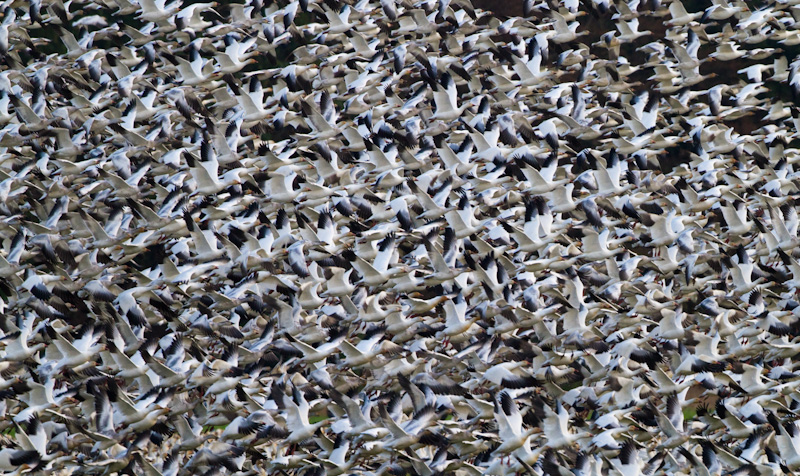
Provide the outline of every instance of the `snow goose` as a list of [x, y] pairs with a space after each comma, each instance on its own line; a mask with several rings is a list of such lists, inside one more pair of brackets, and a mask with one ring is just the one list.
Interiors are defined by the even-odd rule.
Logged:
[[362, 277], [361, 282], [369, 286], [380, 286], [387, 282], [393, 276], [403, 271], [403, 268], [396, 266], [390, 266], [396, 247], [396, 239], [393, 234], [389, 234], [382, 240], [378, 243], [378, 253], [371, 264], [363, 259], [356, 256], [353, 265]]
[[324, 362], [330, 355], [339, 350], [340, 345], [346, 336], [346, 331], [341, 330], [337, 331], [331, 331], [328, 336], [328, 341], [319, 345], [315, 348], [309, 345], [288, 336], [292, 345], [304, 354], [301, 361], [307, 365], [313, 364], [316, 369], [324, 368]]
[[748, 219], [749, 212], [746, 204], [743, 201], [737, 200], [732, 203], [720, 203], [720, 209], [728, 227], [727, 231], [729, 239], [739, 240], [744, 235], [750, 231], [754, 222]]
[[733, 282], [733, 293], [737, 295], [745, 294], [751, 291], [767, 279], [762, 276], [752, 281], [754, 271], [756, 270], [756, 266], [750, 259], [749, 255], [745, 249], [741, 244], [737, 249], [736, 255], [737, 259], [731, 268], [731, 275]]
[[474, 215], [475, 211], [469, 198], [468, 192], [464, 192], [459, 199], [457, 210], [452, 210], [446, 213], [445, 217], [449, 225], [456, 232], [456, 238], [460, 239], [465, 238], [481, 230], [480, 224]]
[[445, 344], [452, 342], [459, 343], [464, 341], [470, 338], [470, 331], [474, 324], [481, 317], [477, 313], [469, 319], [466, 318], [467, 304], [460, 290], [453, 298], [446, 300], [443, 304], [445, 315], [444, 329], [436, 334], [437, 339], [443, 339]]
[[294, 201], [300, 200], [305, 197], [305, 193], [302, 188], [295, 188], [294, 184], [295, 180], [298, 176], [298, 171], [309, 170], [314, 167], [310, 165], [301, 166], [299, 165], [284, 165], [275, 170], [272, 174], [268, 182], [268, 193], [271, 200], [277, 203], [290, 203]]
[[557, 155], [551, 154], [544, 162], [539, 170], [535, 169], [533, 166], [523, 159], [524, 163], [522, 171], [529, 183], [529, 186], [525, 188], [531, 193], [537, 195], [548, 193], [560, 188], [560, 186], [570, 182], [569, 178], [556, 180], [555, 177], [559, 169]]
[[151, 428], [160, 420], [162, 416], [169, 412], [169, 408], [164, 407], [156, 403], [157, 398], [147, 398], [147, 394], [143, 395], [138, 402], [134, 403], [124, 392], [119, 391], [115, 402], [116, 412], [115, 420], [119, 421], [125, 425], [125, 433], [132, 431], [141, 431]]
[[176, 13], [180, 8], [180, 2], [173, 2], [167, 5], [166, 0], [139, 0], [140, 11], [138, 13], [137, 18], [147, 22], [153, 22], [162, 25], [166, 24], [168, 19]]
[[11, 278], [12, 276], [16, 277], [16, 275], [19, 270], [20, 260], [25, 252], [27, 237], [28, 239], [28, 231], [24, 227], [15, 233], [9, 244], [8, 252], [5, 257], [0, 256], [0, 262], [3, 266], [0, 276], [6, 279]]
[[173, 62], [177, 68], [180, 75], [180, 84], [187, 86], [207, 85], [210, 86], [216, 84], [212, 81], [214, 69], [213, 63], [204, 59], [198, 51], [199, 47], [195, 41], [189, 44], [189, 61], [179, 56], [169, 55], [165, 55], [168, 61]]
[[292, 384], [292, 395], [290, 397], [281, 391], [277, 398], [282, 398], [286, 423], [286, 430], [276, 425], [270, 425], [258, 431], [257, 438], [274, 437], [282, 438], [289, 444], [299, 443], [313, 436], [319, 428], [328, 423], [326, 419], [313, 424], [309, 422], [309, 412], [311, 407], [305, 397], [304, 393]]
[[94, 327], [90, 326], [86, 326], [79, 337], [71, 342], [65, 338], [62, 334], [52, 329], [48, 329], [54, 334], [53, 342], [53, 346], [48, 346], [46, 352], [54, 351], [59, 354], [61, 358], [57, 359], [56, 369], [68, 369], [76, 371], [90, 367], [95, 364], [94, 359], [99, 351], [104, 348], [104, 344], [99, 342], [101, 337]]
[[228, 442], [240, 440], [253, 433], [260, 428], [266, 425], [274, 425], [275, 421], [267, 411], [262, 410], [258, 410], [251, 413], [245, 417], [240, 415], [234, 418], [227, 426], [220, 436], [221, 440]]
[[547, 233], [542, 236], [542, 226], [537, 204], [533, 201], [529, 201], [526, 205], [525, 222], [522, 229], [518, 227], [511, 225], [504, 221], [500, 222], [501, 226], [508, 232], [513, 234], [513, 238], [517, 245], [517, 249], [528, 252], [535, 252], [544, 248], [550, 244], [554, 234]]
[[682, 310], [681, 306], [677, 306], [674, 310], [666, 308], [660, 310], [661, 318], [658, 327], [654, 332], [660, 338], [669, 340], [676, 339], [682, 339], [686, 332], [683, 322], [687, 316]]
[[0, 470], [9, 474], [22, 474], [37, 466], [41, 457], [36, 450], [15, 449], [9, 448], [3, 448], [0, 452]]
[[363, 402], [360, 407], [354, 399], [333, 389], [331, 392], [331, 398], [340, 408], [346, 412], [347, 417], [346, 421], [342, 419], [335, 422], [331, 425], [331, 429], [337, 433], [343, 433], [352, 437], [356, 437], [360, 440], [370, 440], [379, 439], [389, 434], [389, 429], [380, 427], [371, 420], [370, 411], [374, 404], [365, 394], [361, 395]]
[[669, 3], [669, 10], [671, 17], [669, 24], [676, 26], [682, 26], [687, 25], [703, 16], [703, 12], [698, 12], [690, 14], [687, 11], [680, 0], [676, 0]]
[[760, 219], [754, 218], [753, 222], [761, 235], [766, 245], [766, 250], [761, 249], [759, 254], [767, 253], [771, 255], [779, 250], [786, 251], [792, 250], [798, 246], [798, 241], [788, 230], [781, 211], [771, 208], [769, 210], [771, 229], [768, 229]]
[[800, 467], [800, 430], [794, 422], [783, 424], [778, 420], [774, 413], [770, 412], [768, 416], [770, 423], [776, 432], [775, 439], [781, 459], [788, 468], [795, 468]]
[[380, 405], [379, 409], [382, 421], [390, 432], [391, 436], [388, 441], [382, 442], [382, 449], [397, 451], [410, 447], [418, 442], [424, 437], [430, 441], [443, 436], [431, 433], [426, 430], [436, 415], [433, 406], [425, 406], [414, 414], [411, 419], [407, 421], [401, 426], [395, 421], [389, 413], [384, 405]]
[[37, 343], [31, 346], [28, 345], [29, 341], [43, 325], [41, 322], [35, 329], [36, 315], [29, 311], [24, 313], [24, 319], [19, 321], [20, 327], [6, 318], [2, 321], [2, 327], [5, 334], [2, 339], [6, 344], [2, 354], [0, 354], [0, 360], [7, 362], [11, 362], [24, 361], [36, 355], [39, 351], [45, 347], [45, 343]]
[[477, 164], [470, 163], [469, 155], [461, 151], [465, 149], [469, 154], [472, 150], [471, 139], [466, 139], [461, 145], [458, 152], [455, 152], [445, 141], [446, 136], [443, 134], [434, 135], [434, 143], [439, 157], [450, 171], [456, 175], [461, 176], [477, 168]]
[[213, 23], [202, 19], [201, 13], [210, 11], [219, 17], [219, 14], [212, 9], [218, 5], [217, 2], [209, 2], [207, 3], [198, 3], [189, 5], [182, 8], [175, 16], [175, 25], [178, 30], [190, 30], [196, 33], [201, 32], [213, 25]]
[[608, 156], [605, 168], [601, 164], [595, 172], [598, 188], [597, 193], [601, 195], [619, 195], [624, 193], [631, 189], [634, 185], [620, 186], [620, 176], [625, 172], [625, 168], [623, 168], [616, 150], [612, 149]]
[[238, 72], [247, 65], [257, 61], [253, 57], [258, 51], [247, 51], [256, 43], [257, 38], [253, 37], [243, 41], [235, 34], [230, 33], [224, 36], [224, 41], [226, 48], [224, 52], [217, 52], [215, 57], [217, 61], [217, 66], [213, 72], [218, 75], [229, 74]]
[[138, 350], [133, 356], [129, 357], [125, 354], [121, 352], [113, 345], [107, 344], [107, 350], [102, 351], [100, 354], [104, 364], [102, 370], [113, 374], [120, 379], [135, 379], [144, 375], [150, 370], [141, 353]]
[[[314, 130], [313, 139], [316, 141], [322, 141], [330, 139], [338, 135], [340, 131], [336, 125], [331, 123], [330, 120], [335, 120], [332, 109], [333, 105], [331, 97], [326, 91], [320, 97], [320, 109], [318, 109], [312, 104], [305, 100], [301, 101], [302, 111], [306, 121], [310, 127]], [[329, 110], [331, 114], [328, 114]]]
[[746, 8], [739, 5], [732, 6], [725, 0], [713, 0], [712, 5], [705, 10], [700, 21], [704, 23], [710, 20], [720, 21], [721, 20], [726, 20]]
[[306, 278], [310, 276], [304, 249], [308, 243], [303, 240], [298, 240], [292, 244], [284, 251], [287, 263], [294, 274], [299, 278]]
[[600, 261], [614, 256], [625, 251], [624, 247], [614, 248], [610, 248], [611, 245], [630, 240], [626, 237], [621, 239], [608, 241], [610, 231], [607, 227], [599, 234], [592, 230], [583, 230], [584, 235], [581, 242], [581, 258], [588, 261]]
[[691, 216], [677, 215], [677, 211], [673, 209], [665, 215], [659, 216], [655, 221], [654, 225], [650, 227], [651, 240], [647, 245], [652, 247], [667, 246], [674, 244], [685, 228], [685, 224], [693, 219]]
[[627, 440], [622, 446], [617, 459], [611, 460], [611, 466], [620, 474], [624, 476], [636, 476], [644, 474], [645, 464], [646, 463], [641, 460], [639, 455], [640, 451], [637, 447], [636, 443], [632, 440]]
[[691, 380], [678, 378], [678, 381], [668, 375], [661, 366], [656, 366], [656, 368], [648, 372], [648, 374], [656, 385], [655, 391], [661, 395], [667, 395], [680, 393], [695, 383]]
[[354, 268], [346, 269], [339, 267], [332, 267], [328, 269], [331, 271], [332, 275], [325, 283], [325, 291], [320, 295], [324, 297], [335, 296], [350, 296], [356, 288], [352, 282], [350, 276], [354, 270]]
[[183, 217], [191, 236], [197, 262], [201, 263], [205, 263], [216, 260], [225, 254], [225, 251], [217, 248], [218, 240], [213, 229], [209, 229], [207, 222], [202, 229], [195, 225], [194, 220], [188, 214]]
[[327, 458], [321, 459], [321, 461], [325, 467], [326, 473], [335, 476], [346, 472], [356, 464], [359, 455], [354, 452], [349, 459], [347, 457], [351, 444], [350, 440], [346, 438], [344, 434], [338, 433], [335, 439], [333, 447]]
[[185, 351], [182, 342], [176, 337], [164, 352], [165, 361], [163, 363], [147, 352], [142, 352], [142, 357], [148, 365], [148, 368], [157, 374], [160, 379], [160, 385], [177, 385], [183, 383], [185, 379], [185, 375], [192, 372], [198, 363], [194, 361], [184, 359], [185, 355]]
[[729, 434], [735, 438], [747, 438], [756, 429], [756, 425], [747, 421], [742, 421], [741, 419], [731, 412], [724, 400], [718, 400], [716, 404], [716, 414], [723, 422]]
[[526, 59], [524, 60], [513, 55], [514, 64], [513, 67], [515, 72], [519, 75], [520, 80], [517, 84], [518, 87], [536, 87], [543, 81], [548, 78], [551, 74], [546, 68], [543, 72], [541, 65], [542, 58], [538, 44], [534, 44]]
[[211, 144], [204, 140], [201, 146], [201, 155], [199, 164], [190, 152], [184, 150], [183, 157], [189, 168], [197, 186], [197, 193], [204, 195], [212, 195], [217, 193], [224, 189], [227, 185], [223, 182], [221, 182], [218, 174], [219, 170], [219, 163]]
[[327, 5], [323, 5], [324, 13], [328, 21], [328, 25], [327, 32], [332, 35], [342, 34], [352, 29], [355, 25], [355, 23], [350, 21], [352, 9], [349, 5], [345, 5], [338, 13], [334, 11]]
[[626, 21], [619, 21], [616, 23], [616, 27], [620, 34], [620, 35], [615, 38], [622, 43], [630, 43], [644, 36], [652, 35], [652, 32], [648, 31], [639, 31], [639, 21], [636, 17]]
[[379, 327], [373, 331], [369, 333], [355, 346], [345, 339], [341, 342], [341, 348], [346, 357], [340, 366], [355, 367], [365, 366], [372, 367], [379, 367], [385, 363], [375, 358], [381, 355], [387, 353], [391, 355], [402, 352], [403, 348], [385, 339], [385, 335]]
[[444, 73], [440, 79], [440, 84], [430, 83], [434, 88], [433, 95], [435, 106], [435, 113], [430, 117], [429, 121], [440, 121], [449, 122], [458, 119], [470, 105], [467, 101], [459, 107], [457, 103], [457, 92], [455, 83], [449, 73]]
[[708, 445], [703, 445], [702, 454], [702, 460], [700, 460], [689, 450], [683, 447], [679, 447], [678, 451], [696, 470], [699, 475], [709, 476], [723, 470], [712, 448]]
[[575, 188], [575, 184], [570, 182], [561, 187], [555, 187], [550, 193], [550, 198], [551, 210], [556, 213], [568, 213], [576, 209], [578, 205], [573, 198], [573, 192]]
[[539, 429], [535, 428], [523, 429], [523, 418], [517, 404], [507, 391], [502, 391], [494, 403], [494, 413], [495, 419], [498, 425], [498, 435], [502, 443], [494, 451], [495, 454], [502, 456], [518, 453], [524, 457], [531, 454], [530, 437]]
[[222, 467], [231, 468], [235, 471], [240, 471], [245, 461], [245, 449], [241, 447], [229, 444], [219, 441], [211, 441], [196, 452], [191, 457], [182, 467], [192, 473], [207, 467]]
[[[20, 400], [25, 403], [26, 407], [15, 415], [13, 419], [16, 423], [25, 422], [42, 414], [53, 411], [59, 408], [60, 400], [56, 400], [54, 396], [55, 380], [49, 376], [44, 379], [44, 383], [32, 382], [28, 382], [27, 386], [31, 389], [24, 394], [20, 396]], [[42, 367], [42, 374], [45, 370], [52, 371], [52, 369]], [[49, 367], [53, 367], [52, 363]]]
[[733, 43], [729, 42], [721, 42], [717, 47], [715, 52], [710, 54], [710, 57], [716, 60], [721, 61], [731, 61], [739, 58], [745, 55], [747, 53], [745, 51], [739, 50], [737, 45]]
[[425, 35], [435, 30], [436, 24], [427, 18], [425, 10], [416, 8], [412, 9], [407, 9], [399, 16], [397, 28], [393, 32], [398, 35], [419, 34]]
[[660, 446], [664, 448], [674, 448], [682, 445], [691, 438], [691, 435], [684, 430], [684, 416], [681, 402], [685, 397], [688, 387], [680, 395], [676, 394], [668, 395], [666, 403], [665, 415], [660, 409], [654, 405], [652, 407], [658, 426], [666, 438], [666, 441], [663, 441]]
[[553, 31], [548, 35], [548, 39], [558, 44], [562, 44], [572, 42], [580, 36], [586, 35], [590, 32], [585, 31], [578, 33], [576, 29], [580, 26], [579, 22], [575, 21], [568, 22], [567, 18], [555, 11], [551, 10], [550, 12], [553, 19]]
[[555, 411], [548, 405], [544, 405], [544, 409], [545, 417], [543, 421], [543, 425], [544, 436], [546, 440], [545, 447], [553, 449], [559, 449], [570, 446], [581, 438], [587, 436], [587, 432], [572, 433], [569, 428], [569, 414], [560, 402], [557, 401]]

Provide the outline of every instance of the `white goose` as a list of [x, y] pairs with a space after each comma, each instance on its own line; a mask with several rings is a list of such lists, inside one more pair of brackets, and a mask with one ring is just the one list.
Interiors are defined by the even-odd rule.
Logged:
[[672, 19], [669, 23], [676, 26], [684, 26], [700, 18], [703, 14], [703, 12], [698, 12], [690, 14], [687, 11], [680, 0], [675, 0], [669, 3], [669, 11]]
[[445, 343], [453, 342], [457, 343], [462, 342], [470, 338], [470, 331], [480, 316], [477, 313], [469, 319], [466, 318], [467, 304], [462, 294], [459, 292], [453, 298], [446, 300], [443, 304], [445, 315], [445, 328], [436, 334], [437, 339], [444, 339]]
[[224, 52], [217, 52], [215, 56], [218, 64], [214, 71], [217, 75], [237, 73], [247, 65], [256, 62], [255, 58], [252, 58], [258, 51], [247, 51], [257, 42], [257, 37], [253, 37], [243, 41], [233, 34], [229, 34], [224, 37], [226, 48]]
[[71, 342], [65, 338], [62, 334], [56, 332], [56, 337], [53, 341], [54, 346], [48, 346], [46, 350], [46, 355], [53, 351], [61, 355], [59, 359], [54, 359], [52, 355], [48, 355], [48, 360], [57, 361], [56, 369], [60, 369], [67, 368], [76, 371], [90, 367], [95, 364], [94, 360], [99, 351], [104, 348], [104, 344], [99, 342], [101, 336], [91, 327], [85, 328], [81, 337]]
[[0, 361], [9, 362], [14, 362], [23, 361], [35, 356], [41, 349], [45, 347], [45, 343], [38, 343], [29, 347], [28, 342], [31, 337], [37, 333], [39, 329], [46, 324], [42, 322], [35, 328], [36, 315], [29, 311], [24, 313], [24, 320], [21, 321], [21, 327], [16, 327], [18, 326], [7, 319], [4, 323], [4, 329], [6, 333], [0, 341], [6, 343], [5, 347], [0, 355]]
[[607, 227], [599, 234], [592, 230], [585, 229], [581, 248], [581, 258], [588, 261], [600, 261], [614, 256], [625, 251], [624, 247], [614, 248], [610, 248], [610, 245], [614, 245], [629, 240], [629, 237], [608, 241], [610, 231]]
[[214, 66], [212, 62], [206, 60], [200, 55], [195, 42], [191, 42], [189, 50], [189, 61], [183, 58], [178, 56], [171, 57], [176, 63], [180, 77], [180, 84], [187, 86], [195, 86], [201, 84], [211, 86], [216, 83], [211, 81], [214, 77]]
[[303, 166], [295, 165], [284, 165], [275, 170], [268, 182], [269, 198], [277, 203], [289, 203], [297, 200], [301, 200], [305, 195], [302, 189], [294, 189], [294, 181], [298, 176], [297, 172], [303, 170], [308, 170], [314, 167], [310, 165]]
[[541, 65], [542, 58], [538, 44], [535, 44], [529, 54], [528, 58], [524, 60], [515, 56], [513, 58], [514, 62], [513, 69], [520, 77], [520, 81], [515, 84], [516, 87], [533, 87], [537, 86], [545, 79], [551, 75], [550, 71], [546, 69], [542, 70]]
[[166, 0], [138, 0], [141, 9], [138, 13], [137, 18], [148, 22], [152, 22], [160, 24], [164, 24], [167, 22], [168, 18], [175, 14], [181, 8], [181, 2], [175, 1], [167, 5]]
[[[303, 100], [301, 104], [306, 123], [314, 130], [313, 139], [321, 141], [331, 139], [340, 133], [339, 129], [335, 124], [330, 122], [315, 106], [307, 101]], [[324, 108], [328, 102], [326, 99], [331, 97], [323, 94], [320, 102]]]
[[441, 78], [440, 85], [436, 85], [433, 94], [435, 105], [435, 113], [430, 117], [430, 121], [439, 121], [449, 122], [458, 119], [470, 105], [470, 103], [465, 103], [460, 106], [457, 105], [457, 92], [455, 83], [449, 73], [444, 73]]
[[546, 439], [545, 446], [552, 449], [558, 449], [566, 447], [589, 434], [584, 431], [577, 433], [572, 433], [569, 428], [569, 414], [560, 402], [556, 402], [556, 412], [547, 405], [544, 405], [545, 418], [543, 422], [544, 435]]
[[551, 155], [545, 161], [541, 168], [537, 170], [527, 163], [522, 167], [522, 171], [530, 184], [525, 189], [533, 194], [539, 195], [551, 192], [570, 182], [569, 178], [556, 180], [555, 177], [560, 168], [558, 164], [557, 156]]
[[366, 365], [372, 367], [378, 367], [385, 363], [375, 358], [380, 355], [387, 352], [395, 354], [401, 352], [402, 348], [388, 340], [384, 340], [384, 334], [381, 332], [376, 332], [375, 334], [363, 339], [355, 346], [345, 339], [341, 343], [341, 350], [345, 354], [346, 358], [339, 366], [358, 367]]
[[285, 395], [283, 397], [285, 416], [288, 431], [285, 441], [288, 443], [298, 443], [306, 440], [313, 436], [319, 428], [328, 423], [327, 418], [311, 425], [309, 418], [309, 412], [311, 407], [305, 397], [305, 393], [292, 385], [292, 394], [291, 398]]
[[619, 195], [624, 193], [631, 189], [634, 185], [630, 184], [626, 186], [620, 186], [620, 177], [627, 170], [623, 167], [616, 150], [612, 149], [608, 157], [606, 167], [600, 166], [595, 172], [598, 188], [597, 194], [602, 195]]
[[648, 245], [652, 247], [669, 246], [675, 243], [679, 237], [684, 231], [686, 222], [693, 220], [690, 216], [677, 215], [677, 211], [673, 209], [665, 215], [661, 215], [655, 220], [655, 224], [650, 227], [651, 241]]
[[[56, 400], [54, 397], [55, 379], [47, 377], [43, 383], [29, 382], [28, 386], [32, 389], [19, 399], [26, 404], [26, 408], [20, 411], [14, 416], [13, 420], [17, 423], [25, 422], [42, 414], [58, 408], [62, 399]], [[52, 371], [53, 363], [49, 363], [46, 370]], [[40, 373], [43, 373], [44, 368], [41, 368]]]
[[523, 419], [519, 409], [516, 403], [507, 391], [502, 391], [494, 403], [494, 413], [495, 419], [498, 425], [498, 435], [502, 443], [493, 452], [499, 456], [503, 456], [519, 452], [527, 460], [526, 456], [531, 454], [530, 437], [538, 430], [535, 428], [523, 429]]
[[387, 237], [380, 241], [377, 255], [371, 264], [360, 257], [356, 257], [353, 265], [362, 277], [362, 282], [369, 286], [379, 286], [384, 284], [393, 276], [404, 270], [400, 267], [390, 267], [396, 247], [396, 237], [390, 233]]
[[766, 278], [760, 277], [754, 281], [752, 279], [756, 265], [751, 261], [747, 252], [743, 246], [739, 246], [737, 250], [737, 262], [734, 262], [731, 271], [731, 275], [733, 282], [733, 293], [737, 295], [745, 294], [751, 291], [760, 284], [766, 281]]
[[720, 205], [720, 209], [725, 220], [728, 225], [728, 236], [732, 238], [737, 239], [751, 230], [753, 226], [753, 222], [748, 219], [748, 213], [747, 206], [744, 202], [737, 200], [731, 204], [725, 203]]
[[769, 229], [757, 218], [752, 220], [766, 244], [766, 250], [760, 250], [760, 254], [766, 254], [771, 255], [779, 249], [785, 252], [792, 250], [797, 247], [800, 243], [796, 237], [790, 233], [783, 218], [782, 212], [778, 209], [770, 208], [769, 213], [771, 229]]

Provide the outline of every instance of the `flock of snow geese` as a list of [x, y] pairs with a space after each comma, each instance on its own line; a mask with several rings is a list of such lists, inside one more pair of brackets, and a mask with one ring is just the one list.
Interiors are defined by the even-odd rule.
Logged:
[[252, 475], [508, 474], [596, 476], [610, 474], [773, 475], [800, 472], [800, 298], [800, 256], [797, 209], [800, 114], [800, 1], [523, 1], [521, 17], [499, 18], [463, 0], [249, 0], [245, 4], [154, 0], [6, 0], [0, 10], [0, 471], [7, 474]]

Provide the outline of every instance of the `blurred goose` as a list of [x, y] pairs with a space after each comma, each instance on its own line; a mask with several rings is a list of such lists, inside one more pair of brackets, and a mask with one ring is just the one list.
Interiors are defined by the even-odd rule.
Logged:
[[517, 405], [507, 391], [499, 394], [499, 401], [495, 401], [495, 416], [498, 426], [498, 435], [502, 442], [495, 452], [500, 455], [515, 454], [519, 453], [527, 461], [527, 456], [531, 454], [531, 448], [529, 442], [530, 437], [536, 430], [535, 428], [523, 429], [523, 418]]
[[556, 402], [556, 411], [546, 405], [544, 407], [545, 417], [543, 422], [544, 426], [544, 434], [547, 440], [546, 445], [548, 448], [557, 449], [569, 446], [574, 442], [586, 435], [583, 433], [572, 433], [569, 429], [569, 415], [560, 402]]
[[466, 102], [459, 107], [457, 103], [457, 95], [456, 86], [450, 74], [445, 72], [440, 79], [440, 85], [434, 85], [433, 97], [435, 104], [435, 111], [430, 120], [434, 121], [439, 120], [447, 122], [458, 119], [470, 104]]
[[256, 61], [251, 57], [257, 53], [247, 51], [256, 43], [256, 38], [252, 38], [242, 41], [234, 34], [229, 34], [224, 36], [224, 41], [226, 48], [224, 52], [217, 52], [216, 55], [218, 66], [214, 72], [218, 74], [228, 74], [237, 72], [242, 69], [245, 65]]
[[39, 343], [29, 346], [29, 340], [37, 331], [33, 328], [36, 316], [29, 312], [24, 314], [24, 320], [20, 322], [21, 328], [6, 319], [3, 323], [3, 330], [6, 334], [2, 340], [6, 342], [2, 359], [3, 361], [10, 362], [24, 361], [32, 357], [45, 347], [45, 343]]
[[626, 250], [622, 247], [610, 249], [609, 244], [608, 237], [610, 233], [610, 229], [605, 229], [599, 234], [591, 230], [584, 231], [584, 236], [582, 240], [582, 258], [589, 261], [598, 261], [610, 258]]
[[670, 21], [671, 25], [680, 26], [686, 25], [700, 18], [703, 14], [703, 12], [698, 12], [689, 14], [680, 0], [676, 0], [669, 4], [669, 11], [672, 17]]
[[292, 390], [292, 396], [282, 395], [283, 403], [285, 408], [287, 428], [286, 430], [279, 427], [270, 425], [259, 431], [259, 437], [263, 437], [268, 435], [277, 436], [283, 438], [290, 443], [295, 443], [303, 441], [313, 436], [317, 429], [326, 424], [325, 419], [312, 425], [309, 421], [308, 413], [310, 408], [308, 403], [305, 398], [303, 392], [294, 387]]

